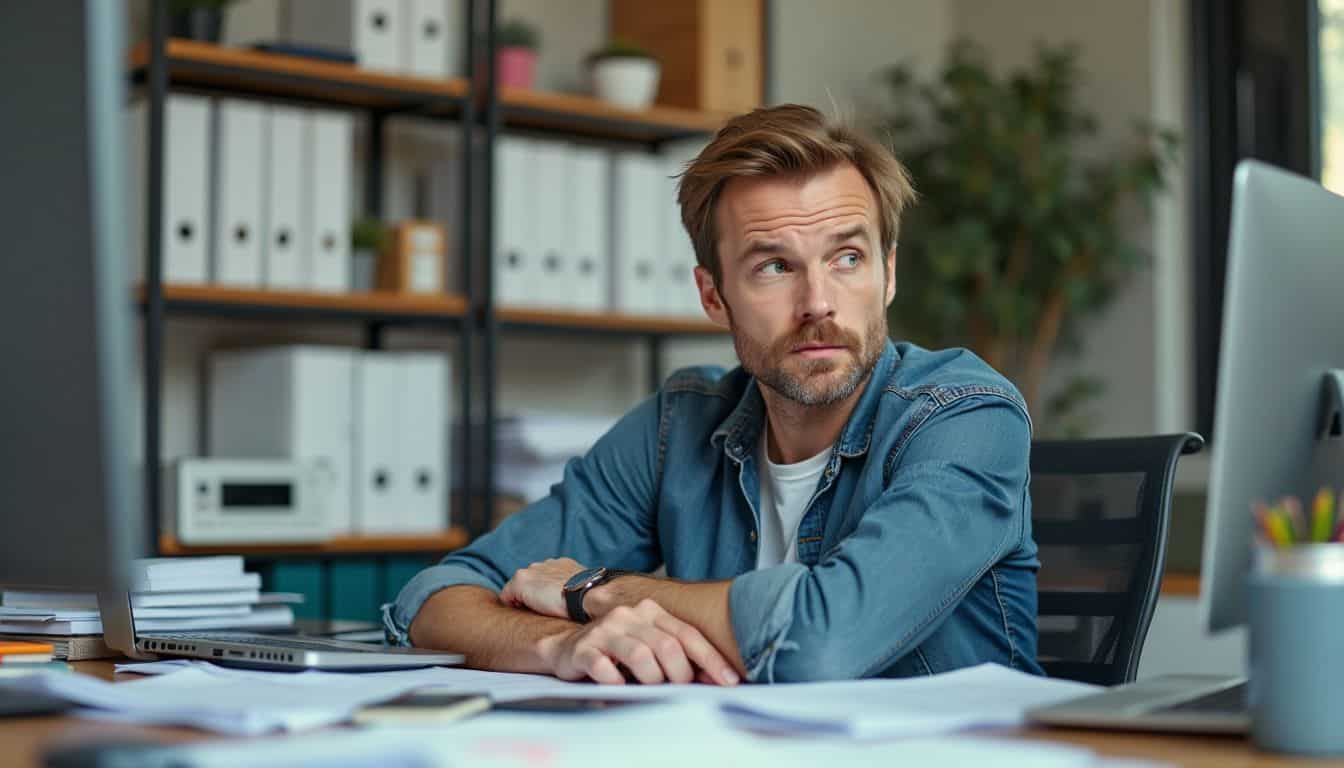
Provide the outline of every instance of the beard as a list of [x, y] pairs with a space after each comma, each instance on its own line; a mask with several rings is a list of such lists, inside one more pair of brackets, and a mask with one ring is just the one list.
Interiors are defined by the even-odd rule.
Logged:
[[[881, 354], [887, 338], [886, 314], [880, 311], [869, 320], [862, 335], [843, 329], [833, 321], [810, 322], [771, 342], [760, 342], [737, 328], [729, 308], [728, 313], [735, 350], [743, 368], [760, 382], [787, 399], [804, 406], [826, 406], [848, 399], [870, 374]], [[804, 359], [791, 351], [803, 344], [819, 344], [845, 348], [840, 358]]]

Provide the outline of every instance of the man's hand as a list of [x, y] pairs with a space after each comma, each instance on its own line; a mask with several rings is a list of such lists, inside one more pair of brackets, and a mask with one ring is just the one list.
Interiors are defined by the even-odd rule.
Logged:
[[[638, 682], [646, 684], [700, 682], [733, 686], [740, 680], [731, 665], [697, 629], [666, 612], [654, 600], [645, 600], [633, 607], [618, 606], [594, 622], [541, 639], [538, 650], [554, 675], [565, 680], [591, 679], [599, 683], [622, 685], [626, 680], [617, 665], [624, 665]], [[548, 561], [540, 566], [559, 561]], [[539, 566], [535, 565], [520, 574]]]
[[533, 564], [517, 571], [499, 594], [500, 602], [518, 608], [525, 608], [542, 615], [565, 619], [569, 617], [563, 594], [563, 587], [570, 578], [586, 568], [571, 558], [554, 558]]

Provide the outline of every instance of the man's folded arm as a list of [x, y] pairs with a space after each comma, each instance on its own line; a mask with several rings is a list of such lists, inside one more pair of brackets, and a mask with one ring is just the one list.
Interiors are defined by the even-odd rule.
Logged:
[[[549, 557], [566, 556], [585, 562], [598, 562], [629, 570], [650, 571], [660, 563], [654, 524], [655, 467], [659, 401], [656, 395], [637, 406], [604, 435], [585, 456], [567, 463], [562, 482], [554, 487], [550, 495], [507, 518], [498, 528], [416, 575], [399, 593], [395, 602], [383, 606], [384, 625], [390, 642], [459, 651], [475, 636], [477, 616], [488, 609], [478, 598], [430, 600], [449, 587], [474, 586], [495, 596], [516, 571]], [[500, 621], [530, 622], [525, 613], [501, 605], [507, 612], [496, 615]], [[411, 629], [426, 609], [435, 615], [412, 634]]]
[[1020, 405], [993, 395], [963, 399], [931, 419], [911, 438], [883, 494], [870, 506], [856, 530], [814, 566], [792, 563], [747, 572], [728, 582], [683, 583], [639, 577], [621, 578], [594, 590], [587, 604], [598, 613], [648, 597], [660, 602], [668, 611], [700, 629], [753, 682], [785, 682], [855, 678], [874, 674], [912, 650], [930, 634], [983, 575], [1027, 535], [1025, 503], [1031, 427]]

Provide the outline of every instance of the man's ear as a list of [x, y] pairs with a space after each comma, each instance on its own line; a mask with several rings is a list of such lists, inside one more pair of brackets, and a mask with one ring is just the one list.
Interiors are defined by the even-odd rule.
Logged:
[[896, 248], [894, 244], [887, 254], [885, 260], [885, 268], [887, 277], [885, 291], [884, 304], [889, 307], [893, 301], [896, 291], [897, 276], [896, 273]]
[[693, 269], [702, 306], [709, 319], [716, 324], [726, 328], [730, 326], [727, 311], [712, 275], [706, 268], [698, 266]]

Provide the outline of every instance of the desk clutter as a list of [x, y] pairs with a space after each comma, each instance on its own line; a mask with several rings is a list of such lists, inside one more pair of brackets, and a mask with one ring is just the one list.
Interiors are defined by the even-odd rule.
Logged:
[[[181, 631], [216, 629], [284, 629], [294, 626], [292, 603], [301, 602], [302, 596], [290, 593], [261, 593], [259, 574], [245, 572], [241, 556], [185, 558], [150, 558], [133, 561], [130, 601], [138, 630]], [[71, 653], [82, 636], [101, 636], [103, 630], [96, 595], [91, 593], [5, 590], [0, 598], [0, 636], [8, 640], [37, 637], [59, 639], [63, 654], [51, 647], [54, 658], [84, 658], [98, 646], [90, 644], [79, 653]]]
[[[450, 527], [447, 491], [449, 480], [448, 410], [452, 386], [448, 358], [442, 353], [362, 350], [319, 346], [280, 346], [215, 352], [209, 357], [208, 453], [222, 473], [232, 460], [269, 461], [272, 473], [291, 472], [292, 480], [250, 471], [246, 462], [232, 468], [232, 474], [204, 484], [191, 470], [199, 460], [178, 466], [176, 487], [167, 497], [186, 498], [176, 509], [176, 534], [186, 543], [245, 543], [291, 541], [314, 541], [357, 534], [409, 535], [442, 532]], [[230, 503], [249, 510], [247, 515], [228, 515]], [[306, 529], [295, 529], [295, 511], [308, 521]], [[231, 480], [232, 496], [223, 486]]]

